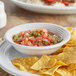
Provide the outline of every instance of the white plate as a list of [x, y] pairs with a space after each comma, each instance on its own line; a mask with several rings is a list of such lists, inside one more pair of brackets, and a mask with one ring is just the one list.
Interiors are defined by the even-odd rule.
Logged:
[[11, 0], [13, 3], [22, 8], [25, 9], [35, 12], [42, 13], [55, 14], [76, 14], [76, 7], [72, 6], [66, 7], [60, 7], [52, 6], [38, 5], [27, 3], [17, 0]]
[[15, 76], [37, 76], [39, 75], [29, 73], [27, 72], [21, 71], [19, 70], [14, 66], [13, 65], [11, 62], [12, 59], [22, 57], [27, 57], [29, 55], [24, 55], [18, 52], [10, 45], [6, 42], [3, 42], [1, 46], [0, 47], [0, 67], [7, 72]]
[[40, 76], [36, 74], [33, 74], [26, 72], [18, 70], [14, 65], [13, 67], [13, 64], [11, 62], [12, 59], [23, 57], [27, 57], [31, 55], [25, 55], [17, 51], [10, 45], [5, 41], [3, 41], [0, 46], [0, 67], [7, 72], [15, 76]]

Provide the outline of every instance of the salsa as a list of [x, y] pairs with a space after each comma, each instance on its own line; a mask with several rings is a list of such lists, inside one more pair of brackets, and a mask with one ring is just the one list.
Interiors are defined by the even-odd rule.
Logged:
[[46, 29], [45, 28], [41, 28], [41, 29], [34, 30], [24, 31], [17, 34], [13, 36], [13, 41], [18, 44], [20, 44], [26, 46], [49, 46], [54, 45], [60, 43], [63, 39], [55, 34], [50, 32]]

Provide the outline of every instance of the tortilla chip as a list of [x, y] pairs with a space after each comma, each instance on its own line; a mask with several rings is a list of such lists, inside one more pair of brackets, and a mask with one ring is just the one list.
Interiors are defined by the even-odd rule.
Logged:
[[73, 52], [76, 52], [76, 47], [65, 47], [63, 51], [64, 52], [71, 52], [69, 53]]
[[72, 76], [76, 76], [76, 69], [72, 71], [71, 70]]
[[56, 72], [52, 75], [50, 76], [62, 76]]
[[76, 43], [76, 28], [72, 30], [74, 31], [71, 33], [71, 38], [69, 42], [67, 43], [72, 43], [72, 44]]
[[66, 47], [76, 47], [76, 43], [71, 43], [73, 44], [66, 44]]
[[38, 70], [43, 69], [41, 68], [45, 68], [46, 64], [46, 62], [47, 64], [50, 59], [47, 55], [43, 55], [32, 67], [31, 65], [31, 69]]
[[67, 66], [67, 64], [65, 64], [65, 63], [61, 61], [57, 61], [56, 64], [56, 65]]
[[72, 27], [68, 27], [67, 29], [68, 31], [72, 31], [74, 29]]
[[12, 64], [18, 68], [19, 70], [29, 72], [34, 73], [35, 71], [30, 68], [34, 63], [38, 61], [38, 58], [36, 57], [22, 57], [24, 58], [20, 58], [14, 59], [12, 60]]
[[40, 71], [42, 74], [51, 75], [53, 75], [56, 71], [61, 65], [56, 65], [50, 69], [44, 69]]
[[64, 52], [62, 54], [61, 52], [58, 56], [57, 54], [57, 60], [59, 60], [63, 62], [68, 65], [68, 64], [75, 63], [76, 63], [76, 52], [66, 52], [68, 53]]
[[49, 76], [51, 75], [42, 74], [39, 76]]
[[55, 71], [60, 74], [62, 76], [72, 76], [72, 74], [65, 68], [60, 68]]
[[31, 68], [32, 69], [36, 70], [40, 70], [45, 68], [49, 68], [53, 67], [56, 63], [57, 60], [53, 58], [52, 59], [48, 56], [47, 55], [43, 55]]
[[68, 68], [69, 71], [72, 71], [76, 69], [76, 63], [73, 63], [69, 65]]

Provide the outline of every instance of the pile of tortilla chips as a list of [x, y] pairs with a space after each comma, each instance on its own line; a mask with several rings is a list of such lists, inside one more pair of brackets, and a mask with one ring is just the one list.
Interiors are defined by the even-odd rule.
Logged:
[[28, 72], [38, 74], [41, 76], [76, 76], [76, 28], [72, 30], [72, 28], [68, 28], [69, 31], [72, 31], [71, 34], [71, 38], [69, 42], [61, 47], [60, 49], [53, 54], [48, 56], [47, 55], [43, 55], [41, 58], [33, 57], [26, 57], [14, 59], [12, 61], [13, 65], [15, 65], [19, 70]]

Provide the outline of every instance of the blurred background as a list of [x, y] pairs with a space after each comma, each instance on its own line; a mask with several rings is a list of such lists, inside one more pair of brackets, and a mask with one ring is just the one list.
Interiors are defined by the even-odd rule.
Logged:
[[17, 25], [22, 24], [34, 22], [46, 22], [51, 23], [58, 24], [62, 26], [71, 26], [75, 27], [76, 25], [76, 15], [75, 14], [73, 15], [59, 15], [45, 14], [36, 13], [25, 10], [18, 7], [9, 0], [0, 0], [3, 1], [5, 5], [5, 9], [7, 14], [7, 23], [6, 27], [5, 27], [1, 29], [0, 30], [1, 34], [0, 32], [0, 37], [2, 37], [7, 30], [8, 29]]
[[[44, 22], [57, 24], [62, 26], [66, 26], [69, 27], [70, 26], [75, 27], [76, 25], [76, 15], [75, 14], [73, 15], [59, 15], [45, 14], [36, 13], [25, 10], [18, 7], [9, 0], [0, 0], [1, 1], [3, 1], [5, 5], [5, 8], [7, 16], [7, 23], [5, 27], [0, 29], [0, 37], [3, 37], [5, 32], [10, 28], [15, 26], [18, 25], [27, 23], [36, 22]], [[0, 76], [11, 76], [11, 75], [7, 73], [0, 68]]]

